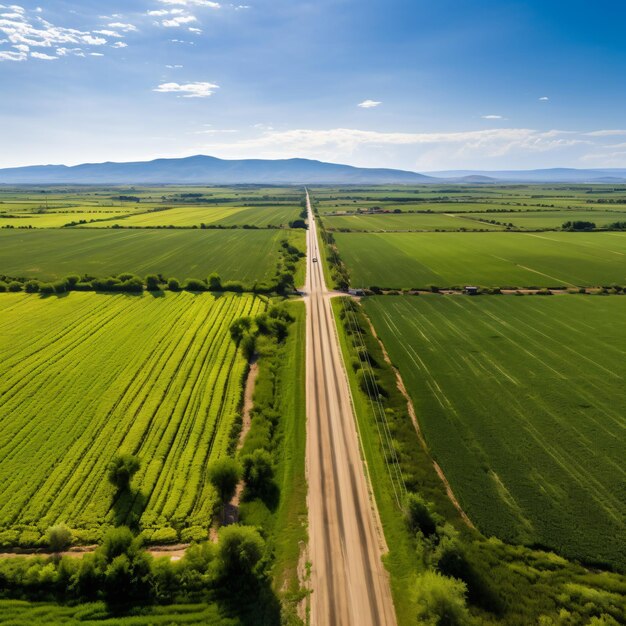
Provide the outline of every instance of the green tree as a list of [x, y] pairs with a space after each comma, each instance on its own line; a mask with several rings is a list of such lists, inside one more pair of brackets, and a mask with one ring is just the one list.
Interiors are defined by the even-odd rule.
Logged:
[[120, 453], [113, 458], [108, 467], [108, 480], [119, 490], [127, 489], [133, 476], [140, 469], [140, 461], [136, 456], [126, 453]]
[[251, 527], [234, 525], [220, 529], [218, 547], [218, 554], [225, 576], [239, 579], [244, 578], [257, 577], [261, 574], [259, 566], [265, 550], [265, 543], [258, 531]]
[[234, 494], [238, 483], [241, 477], [241, 468], [239, 464], [236, 460], [229, 457], [223, 457], [213, 462], [209, 467], [208, 471], [210, 483], [216, 488], [219, 495], [220, 501], [224, 504], [231, 500]]
[[436, 531], [436, 522], [427, 503], [417, 494], [413, 493], [409, 493], [406, 499], [405, 506], [405, 515], [408, 526], [414, 532], [420, 531], [426, 536], [432, 536]]
[[426, 571], [417, 578], [415, 585], [418, 610], [417, 618], [419, 623], [428, 626], [467, 626], [472, 622], [465, 601], [466, 587], [464, 583], [444, 576], [438, 572]]
[[208, 278], [209, 291], [222, 291], [222, 284], [221, 277], [216, 273], [212, 273]]
[[244, 456], [242, 460], [243, 470], [243, 478], [251, 495], [260, 496], [267, 494], [273, 483], [274, 475], [274, 470], [271, 455], [266, 449], [258, 448], [248, 455]]
[[168, 281], [168, 289], [175, 292], [180, 291], [181, 287], [180, 286], [180, 282], [175, 278], [170, 278]]
[[31, 280], [27, 282], [26, 281], [24, 288], [25, 292], [30, 293], [35, 293], [39, 292], [40, 288], [40, 283], [36, 280]]
[[20, 292], [22, 289], [22, 285], [20, 282], [16, 281], [11, 281], [8, 285], [8, 291], [11, 292]]
[[145, 279], [146, 287], [148, 291], [160, 291], [160, 282], [158, 276], [154, 275], [148, 275]]
[[67, 549], [71, 545], [72, 539], [72, 531], [64, 524], [59, 524], [50, 527], [47, 529], [46, 536], [47, 544], [52, 552], [59, 553]]

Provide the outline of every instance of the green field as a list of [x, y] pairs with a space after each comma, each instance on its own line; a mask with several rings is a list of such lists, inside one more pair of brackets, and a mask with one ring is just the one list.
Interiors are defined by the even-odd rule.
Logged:
[[99, 277], [125, 272], [138, 274], [161, 273], [167, 277], [175, 276], [182, 281], [187, 277], [203, 278], [216, 271], [225, 280], [240, 280], [247, 284], [268, 280], [274, 275], [278, 260], [281, 240], [287, 239], [299, 248], [304, 249], [304, 232], [269, 230], [107, 230], [63, 229], [59, 230], [0, 230], [0, 274], [17, 277], [31, 277], [43, 280], [52, 280], [72, 274], [87, 274]]
[[498, 219], [497, 216], [483, 215], [475, 219], [469, 219], [464, 215], [457, 216], [439, 213], [432, 214], [428, 213], [402, 213], [395, 214], [354, 215], [346, 216], [325, 216], [323, 220], [324, 226], [330, 230], [371, 231], [375, 232], [394, 231], [433, 231], [438, 230], [455, 231], [463, 229], [470, 230], [503, 230], [503, 226], [481, 223], [479, 219]]
[[72, 211], [72, 212], [51, 211], [46, 213], [12, 213], [13, 217], [0, 216], [0, 227], [27, 228], [60, 228], [73, 222], [86, 221], [86, 222], [119, 217], [119, 212], [108, 211], [91, 212]]
[[[141, 515], [142, 527], [158, 529], [168, 525], [208, 527], [216, 497], [205, 473], [208, 461], [226, 453], [232, 426], [238, 411], [245, 362], [227, 330], [234, 319], [244, 315], [253, 315], [264, 309], [263, 301], [252, 296], [196, 296], [184, 293], [155, 298], [151, 296], [117, 296], [74, 293], [67, 297], [42, 299], [34, 296], [4, 294], [0, 301], [0, 351], [3, 355], [0, 394], [0, 480], [4, 486], [0, 498], [0, 525], [4, 544], [32, 543], [44, 529], [60, 520], [82, 531], [82, 540], [92, 541], [100, 537], [100, 524], [125, 521], [132, 512]], [[106, 481], [106, 465], [118, 451], [130, 452], [142, 458], [142, 468], [133, 483], [138, 492], [132, 500], [115, 501], [113, 487]]]
[[422, 429], [435, 459], [440, 463], [464, 509], [483, 532], [513, 542], [546, 546], [572, 558], [626, 568], [626, 469], [623, 462], [626, 445], [626, 297], [594, 298], [589, 296], [480, 298], [424, 296], [417, 298], [369, 298], [363, 303], [412, 397]]
[[615, 210], [608, 211], [600, 209], [596, 210], [589, 210], [533, 211], [502, 212], [486, 214], [485, 213], [465, 214], [464, 217], [477, 220], [492, 219], [508, 224], [512, 224], [515, 228], [524, 229], [560, 229], [566, 221], [587, 221], [595, 223], [597, 227], [601, 228], [618, 221], [626, 221], [626, 212], [619, 212]]
[[433, 284], [442, 287], [474, 284], [495, 287], [594, 286], [626, 283], [626, 233], [510, 233], [394, 233], [390, 234], [334, 233], [338, 249], [350, 273], [353, 287], [366, 287], [374, 285], [386, 288], [423, 288]]
[[240, 207], [227, 204], [214, 206], [194, 207], [179, 207], [146, 213], [132, 215], [123, 219], [90, 224], [94, 227], [103, 227], [118, 224], [125, 227], [131, 227], [135, 226], [146, 227], [168, 226], [183, 227], [199, 226], [205, 224], [228, 226], [236, 226], [249, 225], [258, 227], [277, 226], [287, 226], [289, 222], [298, 218], [301, 208], [296, 206], [260, 207]]

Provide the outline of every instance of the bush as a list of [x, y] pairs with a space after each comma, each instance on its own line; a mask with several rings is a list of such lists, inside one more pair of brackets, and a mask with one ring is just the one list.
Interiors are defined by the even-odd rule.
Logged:
[[160, 282], [158, 276], [154, 275], [148, 275], [145, 279], [146, 289], [149, 291], [160, 291]]
[[241, 468], [239, 464], [235, 459], [228, 457], [223, 457], [213, 462], [209, 467], [208, 471], [211, 484], [216, 488], [222, 503], [229, 502], [235, 492], [238, 483], [241, 477]]
[[234, 525], [220, 529], [218, 548], [218, 554], [223, 570], [223, 574], [227, 577], [232, 577], [236, 579], [254, 577], [259, 575], [259, 565], [265, 549], [265, 543], [256, 529], [250, 527]]
[[55, 289], [53, 284], [49, 283], [45, 283], [40, 285], [40, 289], [39, 290], [41, 294], [45, 295], [49, 295], [55, 293]]
[[418, 576], [416, 583], [416, 597], [418, 608], [417, 618], [419, 623], [429, 626], [466, 626], [471, 623], [470, 616], [465, 603], [466, 588], [464, 583], [444, 576], [437, 572], [428, 571]]
[[36, 280], [31, 280], [27, 282], [26, 282], [24, 286], [24, 291], [28, 293], [38, 293], [40, 289], [40, 283]]
[[222, 285], [220, 276], [216, 273], [212, 273], [208, 278], [208, 289], [211, 291], [222, 291]]
[[239, 342], [250, 329], [251, 327], [252, 321], [250, 317], [242, 317], [233, 321], [230, 327], [230, 331], [231, 337], [235, 342]]
[[64, 524], [58, 524], [47, 529], [46, 536], [47, 544], [51, 551], [57, 553], [65, 550], [72, 544], [72, 531]]
[[140, 462], [138, 458], [133, 455], [126, 453], [122, 453], [115, 456], [110, 463], [108, 469], [108, 476], [109, 482], [115, 486], [119, 490], [123, 490], [128, 488], [133, 475], [140, 469]]
[[53, 283], [54, 292], [58, 294], [66, 293], [68, 290], [68, 284], [64, 281], [66, 280], [61, 280]]
[[436, 531], [436, 522], [427, 503], [422, 498], [419, 494], [409, 493], [406, 499], [405, 506], [405, 517], [408, 525], [412, 532], [421, 532], [427, 537], [433, 535]]
[[186, 291], [197, 292], [203, 292], [207, 290], [207, 285], [203, 281], [196, 279], [190, 279], [186, 279], [183, 287]]
[[66, 282], [68, 286], [68, 290], [70, 290], [74, 288], [76, 284], [80, 283], [80, 277], [76, 275], [70, 275], [65, 278], [65, 282]]
[[22, 285], [20, 282], [16, 281], [11, 281], [8, 285], [8, 291], [14, 293], [23, 291], [22, 290]]
[[251, 496], [258, 496], [262, 497], [268, 494], [273, 486], [274, 471], [271, 454], [266, 450], [259, 448], [242, 458], [243, 472], [243, 478]]
[[170, 291], [177, 292], [181, 289], [179, 281], [175, 278], [170, 278], [168, 281], [168, 288]]
[[8, 286], [6, 282], [2, 281], [0, 281], [0, 293], [4, 293], [7, 292], [8, 288]]

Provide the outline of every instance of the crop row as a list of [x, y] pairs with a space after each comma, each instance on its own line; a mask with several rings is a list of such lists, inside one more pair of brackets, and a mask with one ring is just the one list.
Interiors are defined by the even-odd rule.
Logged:
[[620, 567], [626, 566], [626, 503], [623, 489], [626, 473], [623, 463], [626, 399], [624, 390], [626, 339], [626, 300], [619, 298], [590, 299], [580, 296], [545, 298], [368, 298], [364, 305], [411, 394], [425, 438], [467, 514], [485, 534], [520, 543], [547, 546], [573, 558]]
[[[233, 319], [258, 313], [265, 306], [260, 299], [247, 295], [198, 298], [184, 292], [157, 298], [74, 294], [71, 299], [41, 300], [19, 294], [3, 297], [1, 329], [20, 329], [3, 335], [4, 360], [0, 385], [0, 479], [5, 487], [0, 498], [0, 527], [20, 533], [36, 533], [61, 520], [78, 529], [78, 537], [88, 541], [97, 538], [101, 524], [140, 519], [144, 528], [207, 526], [215, 499], [206, 477], [207, 463], [227, 450], [240, 396], [245, 361], [227, 332]], [[133, 497], [117, 499], [105, 477], [108, 461], [119, 451], [138, 455], [143, 464], [133, 483]]]

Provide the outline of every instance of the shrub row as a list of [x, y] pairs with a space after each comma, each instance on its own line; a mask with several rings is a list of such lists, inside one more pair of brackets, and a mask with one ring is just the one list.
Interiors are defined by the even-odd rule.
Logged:
[[180, 561], [171, 561], [168, 557], [155, 559], [142, 548], [141, 540], [127, 527], [111, 528], [95, 552], [85, 554], [80, 558], [65, 556], [27, 558], [21, 557], [0, 560], [0, 597], [44, 601], [80, 602], [105, 600], [110, 607], [119, 608], [156, 603], [167, 604], [175, 602], [206, 599], [211, 592], [233, 588], [253, 592], [267, 579], [266, 564], [263, 559], [265, 549], [264, 540], [254, 528], [231, 526], [220, 530], [218, 543], [192, 544]]

